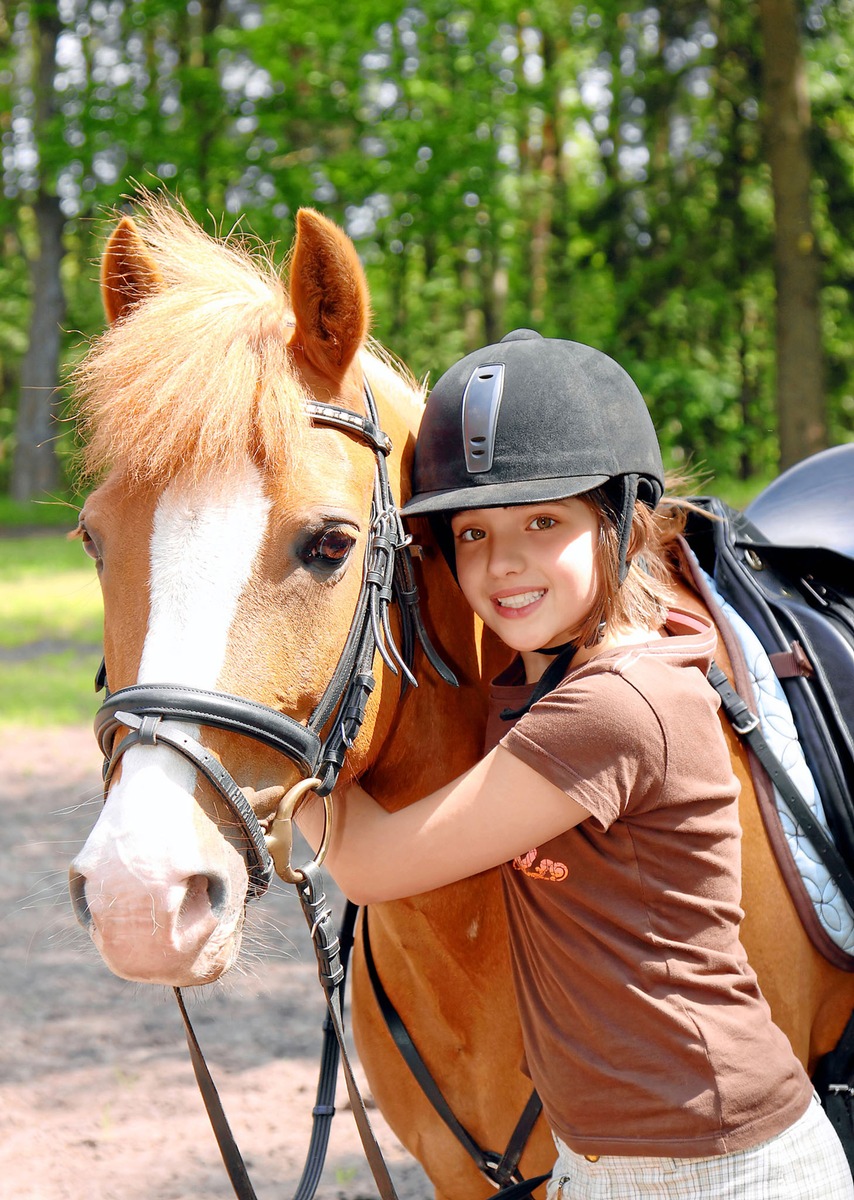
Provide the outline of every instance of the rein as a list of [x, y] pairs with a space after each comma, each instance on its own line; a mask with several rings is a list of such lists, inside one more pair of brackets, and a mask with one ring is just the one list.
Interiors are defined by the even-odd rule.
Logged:
[[[293, 1200], [313, 1200], [324, 1165], [334, 1107], [338, 1065], [342, 1064], [350, 1103], [366, 1156], [382, 1200], [398, 1200], [397, 1193], [378, 1145], [353, 1070], [345, 1039], [343, 1019], [343, 996], [349, 952], [352, 945], [356, 908], [348, 904], [340, 937], [336, 934], [318, 863], [311, 861], [300, 869], [301, 879], [296, 888], [310, 930], [318, 966], [319, 978], [327, 1004], [321, 1069], [314, 1108], [311, 1138], [304, 1168]], [[185, 1028], [193, 1070], [231, 1183], [238, 1200], [258, 1200], [227, 1119], [220, 1098], [195, 1034], [179, 987], [173, 990]]]

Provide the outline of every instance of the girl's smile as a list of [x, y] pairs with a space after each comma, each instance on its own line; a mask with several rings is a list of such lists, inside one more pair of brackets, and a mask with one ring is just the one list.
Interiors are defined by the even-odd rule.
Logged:
[[536, 504], [462, 511], [452, 517], [458, 578], [465, 597], [484, 622], [508, 645], [521, 653], [530, 679], [539, 677], [548, 660], [535, 652], [568, 642], [590, 613], [596, 599], [599, 578], [598, 563], [599, 516], [590, 504], [578, 497]]
[[530, 610], [545, 596], [546, 592], [542, 589], [537, 591], [513, 592], [509, 594], [498, 593], [492, 596], [492, 600], [499, 610], [505, 610], [508, 617], [528, 615]]

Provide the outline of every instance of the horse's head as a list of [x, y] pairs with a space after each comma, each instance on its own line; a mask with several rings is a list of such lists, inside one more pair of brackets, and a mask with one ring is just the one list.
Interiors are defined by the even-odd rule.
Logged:
[[[304, 730], [329, 730], [329, 686], [361, 602], [379, 458], [386, 456], [367, 421], [343, 427], [334, 414], [341, 408], [364, 416], [366, 380], [380, 400], [382, 426], [395, 446], [387, 467], [395, 496], [407, 489], [407, 466], [420, 409], [415, 385], [366, 346], [369, 305], [365, 279], [352, 244], [342, 231], [311, 210], [301, 211], [290, 266], [290, 295], [269, 263], [211, 238], [167, 207], [150, 205], [139, 225], [124, 218], [109, 241], [103, 260], [102, 291], [110, 327], [77, 372], [89, 467], [104, 479], [82, 508], [80, 531], [85, 549], [97, 563], [104, 597], [106, 678], [114, 703], [101, 727], [108, 757], [124, 740], [127, 748], [114, 758], [103, 813], [72, 867], [70, 887], [78, 914], [113, 972], [130, 979], [186, 986], [214, 979], [230, 966], [239, 947], [247, 890], [247, 841], [253, 834], [229, 798], [235, 791], [262, 825], [275, 811], [285, 791], [309, 769], [276, 752], [277, 739], [294, 737], [307, 757]], [[347, 768], [363, 769], [390, 738], [400, 679], [381, 669]], [[204, 692], [246, 699], [224, 703], [227, 720], [206, 721]], [[258, 719], [266, 730], [270, 712], [285, 714], [271, 738], [258, 737], [251, 702], [265, 706]], [[471, 675], [478, 671], [470, 631], [454, 665]], [[317, 403], [334, 409], [329, 422], [318, 416]], [[429, 573], [447, 572], [436, 560]]]

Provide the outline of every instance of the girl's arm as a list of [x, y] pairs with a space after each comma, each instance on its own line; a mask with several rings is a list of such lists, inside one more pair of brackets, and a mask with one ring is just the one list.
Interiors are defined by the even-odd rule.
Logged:
[[[483, 871], [521, 855], [583, 821], [590, 812], [500, 745], [464, 775], [429, 796], [395, 813], [386, 813], [356, 782], [335, 791], [333, 829], [326, 866], [344, 893], [356, 903], [365, 904], [415, 895]], [[323, 831], [323, 804], [316, 796], [308, 800], [299, 810], [298, 825], [316, 849]]]

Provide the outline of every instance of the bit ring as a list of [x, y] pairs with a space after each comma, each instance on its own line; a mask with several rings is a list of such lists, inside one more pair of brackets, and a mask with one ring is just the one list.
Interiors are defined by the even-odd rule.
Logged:
[[[277, 874], [286, 883], [301, 884], [306, 876], [301, 869], [292, 865], [291, 860], [293, 849], [293, 823], [295, 815], [308, 793], [321, 786], [321, 780], [315, 777], [302, 780], [293, 786], [282, 799], [272, 820], [265, 839], [268, 850], [273, 860]], [[326, 857], [331, 837], [333, 809], [331, 793], [323, 797], [324, 809], [324, 829], [320, 847], [312, 861], [319, 867]]]

